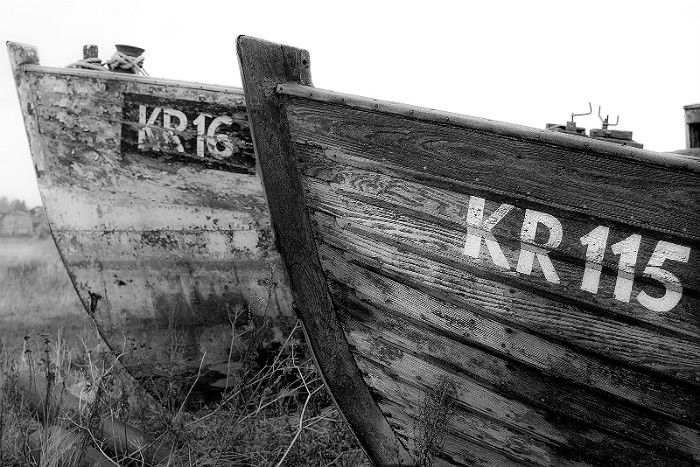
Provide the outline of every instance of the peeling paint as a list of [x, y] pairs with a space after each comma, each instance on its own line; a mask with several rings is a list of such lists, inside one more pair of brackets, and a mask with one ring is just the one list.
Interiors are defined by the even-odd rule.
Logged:
[[[152, 371], [165, 371], [168, 355], [173, 358], [170, 371], [194, 375], [205, 351], [205, 366], [228, 357], [230, 334], [229, 311], [243, 310], [236, 327], [268, 325], [270, 329], [260, 334], [260, 348], [273, 345], [290, 330], [296, 319], [291, 308], [291, 294], [271, 233], [271, 225], [260, 179], [254, 175], [255, 161], [242, 91], [228, 88], [212, 89], [193, 88], [146, 78], [142, 80], [122, 80], [119, 76], [97, 73], [70, 75], [40, 67], [29, 73], [17, 72], [21, 102], [45, 207], [59, 250], [82, 301], [111, 347], [118, 351], [125, 339], [132, 350], [121, 358], [128, 367], [159, 361], [162, 368], [150, 366]], [[138, 133], [132, 133], [126, 117], [133, 117], [124, 96], [148, 96], [148, 105], [181, 106], [188, 112], [222, 114], [231, 116], [231, 125], [221, 126], [216, 133], [229, 135], [239, 161], [248, 164], [239, 172], [227, 170], [220, 160], [207, 165], [190, 158], [173, 157], [172, 152], [148, 153], [122, 142], [138, 142]], [[175, 358], [174, 340], [181, 340], [186, 358]], [[270, 270], [275, 270], [275, 281], [269, 281]], [[212, 152], [222, 151], [221, 145], [211, 147]], [[213, 121], [206, 119], [207, 130]]]

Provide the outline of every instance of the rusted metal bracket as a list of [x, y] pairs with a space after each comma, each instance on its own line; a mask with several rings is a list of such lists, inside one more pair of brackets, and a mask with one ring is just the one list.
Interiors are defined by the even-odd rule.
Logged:
[[602, 123], [602, 128], [603, 130], [607, 130], [609, 126], [617, 126], [619, 123], [619, 113], [616, 118], [616, 122], [614, 124], [610, 124], [609, 121], [609, 115], [607, 115], [604, 119], [601, 115], [601, 107], [599, 104], [598, 115], [598, 116]]
[[578, 133], [585, 133], [585, 129], [577, 128], [574, 118], [578, 116], [586, 116], [592, 114], [592, 106], [590, 101], [589, 103], [589, 111], [585, 113], [571, 113], [571, 120], [566, 123], [566, 131]]

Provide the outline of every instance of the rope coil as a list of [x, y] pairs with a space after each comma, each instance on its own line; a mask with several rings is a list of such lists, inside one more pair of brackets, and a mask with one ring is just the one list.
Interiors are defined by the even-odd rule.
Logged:
[[71, 63], [66, 67], [71, 68], [77, 68], [90, 69], [100, 71], [104, 71], [104, 65], [100, 59], [96, 57], [91, 57], [93, 58], [88, 58], [79, 60]]
[[148, 73], [143, 69], [142, 65], [144, 61], [144, 56], [132, 57], [118, 51], [106, 62], [107, 67], [111, 70], [119, 69], [139, 75], [141, 74], [148, 76]]

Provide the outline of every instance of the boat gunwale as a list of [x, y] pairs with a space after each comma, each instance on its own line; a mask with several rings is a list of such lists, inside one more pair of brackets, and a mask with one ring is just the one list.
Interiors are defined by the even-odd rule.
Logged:
[[700, 159], [690, 156], [676, 153], [652, 151], [586, 137], [572, 135], [545, 129], [539, 129], [527, 126], [406, 104], [339, 92], [293, 83], [277, 84], [276, 92], [281, 95], [311, 100], [317, 102], [343, 106], [356, 109], [392, 115], [443, 125], [448, 125], [541, 143], [551, 144], [569, 149], [581, 150], [601, 155], [610, 156], [672, 169], [700, 174]]
[[74, 68], [51, 67], [33, 64], [25, 64], [21, 66], [22, 71], [29, 73], [42, 73], [54, 75], [66, 75], [91, 78], [101, 78], [107, 80], [120, 80], [135, 82], [150, 85], [177, 86], [183, 88], [195, 89], [207, 91], [222, 92], [231, 92], [244, 98], [244, 92], [241, 87], [211, 84], [194, 81], [188, 81], [129, 74], [111, 72], [107, 70], [103, 71]]

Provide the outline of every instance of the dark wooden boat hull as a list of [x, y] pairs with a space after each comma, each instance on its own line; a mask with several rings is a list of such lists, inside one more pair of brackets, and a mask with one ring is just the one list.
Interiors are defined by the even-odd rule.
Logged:
[[204, 374], [199, 377], [199, 387], [222, 390], [226, 385], [226, 375], [259, 353], [274, 352], [295, 322], [286, 276], [275, 245], [263, 189], [257, 171], [242, 90], [95, 71], [40, 67], [34, 47], [8, 43], [37, 177], [53, 237], [80, 298], [105, 340], [134, 374], [146, 381], [174, 380], [186, 392], [201, 366]]
[[240, 36], [238, 50], [253, 133], [271, 213], [299, 313], [327, 385], [370, 456], [377, 464], [428, 463], [451, 465], [696, 465], [700, 460], [700, 213], [700, 162], [692, 157], [660, 154], [594, 140], [320, 90], [311, 86], [308, 52]]

